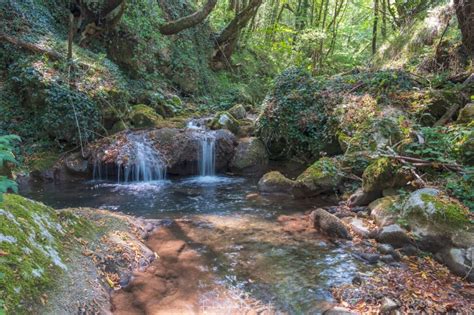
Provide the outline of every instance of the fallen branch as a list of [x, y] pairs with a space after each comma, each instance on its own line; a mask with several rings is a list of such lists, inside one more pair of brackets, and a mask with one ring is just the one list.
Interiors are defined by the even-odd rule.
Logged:
[[382, 154], [381, 156], [390, 158], [395, 159], [402, 162], [407, 161], [405, 162], [410, 162], [412, 166], [419, 167], [431, 167], [435, 168], [444, 167], [449, 170], [457, 172], [461, 172], [463, 170], [461, 166], [457, 164], [444, 163], [438, 162], [429, 161], [417, 158], [410, 157], [408, 156], [394, 155], [386, 154]]
[[55, 60], [59, 60], [64, 59], [64, 56], [56, 52], [39, 46], [7, 35], [3, 33], [0, 33], [0, 42], [7, 42], [22, 49], [30, 51], [34, 53], [42, 54], [47, 55], [50, 59]]

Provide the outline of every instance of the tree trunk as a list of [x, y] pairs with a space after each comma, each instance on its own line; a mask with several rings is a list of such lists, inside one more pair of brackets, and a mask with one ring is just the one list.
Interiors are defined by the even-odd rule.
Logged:
[[238, 37], [241, 31], [256, 14], [263, 0], [250, 0], [247, 6], [237, 14], [234, 18], [220, 33], [215, 39], [215, 53], [211, 60], [211, 64], [214, 69], [221, 69], [230, 66], [230, 59], [236, 45]]
[[474, 55], [474, 1], [470, 0], [454, 0], [455, 7], [460, 29], [462, 34], [462, 41], [464, 45], [467, 49], [472, 58]]
[[375, 55], [377, 50], [377, 33], [378, 29], [379, 9], [379, 0], [374, 0], [374, 17], [373, 26], [372, 45], [372, 54]]
[[195, 12], [189, 15], [167, 23], [163, 25], [159, 28], [161, 34], [166, 35], [171, 35], [176, 34], [184, 30], [195, 26], [203, 21], [211, 13], [215, 6], [218, 0], [208, 0], [201, 10]]

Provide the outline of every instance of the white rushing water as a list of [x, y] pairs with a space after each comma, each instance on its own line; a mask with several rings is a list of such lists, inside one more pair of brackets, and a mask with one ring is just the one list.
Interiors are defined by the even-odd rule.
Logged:
[[[128, 143], [121, 152], [120, 152], [116, 162], [116, 173], [114, 176], [118, 183], [141, 182], [147, 182], [166, 179], [166, 164], [163, 160], [162, 156], [158, 150], [153, 145], [149, 139], [148, 140], [144, 134], [132, 134], [128, 136]], [[95, 163], [93, 175], [94, 180], [110, 180], [108, 168], [99, 163]]]
[[199, 175], [203, 177], [215, 176], [216, 171], [216, 167], [215, 163], [216, 159], [215, 145], [215, 141], [214, 132], [206, 130], [204, 123], [192, 120], [187, 124], [187, 128], [194, 131], [199, 142], [199, 155], [198, 159]]

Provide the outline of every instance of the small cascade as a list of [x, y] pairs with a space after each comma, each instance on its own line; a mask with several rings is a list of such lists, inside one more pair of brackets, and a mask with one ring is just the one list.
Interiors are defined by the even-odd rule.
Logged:
[[188, 122], [187, 127], [188, 129], [193, 130], [199, 142], [199, 148], [200, 148], [198, 160], [199, 174], [201, 176], [214, 176], [216, 172], [216, 165], [215, 140], [214, 133], [206, 129], [206, 124], [201, 120], [192, 120]]
[[[118, 183], [139, 182], [146, 182], [165, 179], [166, 175], [166, 165], [159, 151], [154, 148], [152, 143], [142, 134], [132, 134], [127, 136], [128, 143], [122, 149], [115, 162], [115, 170], [98, 162], [94, 162], [94, 167], [93, 176], [94, 180], [104, 180], [115, 179]], [[113, 177], [109, 174], [113, 172]]]
[[205, 135], [200, 141], [200, 149], [199, 166], [200, 176], [215, 176], [215, 138], [211, 135]]

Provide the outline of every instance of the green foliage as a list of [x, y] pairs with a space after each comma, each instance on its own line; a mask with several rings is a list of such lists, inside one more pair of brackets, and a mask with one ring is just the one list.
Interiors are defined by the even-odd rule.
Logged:
[[462, 174], [448, 174], [445, 187], [448, 191], [470, 209], [471, 212], [474, 212], [474, 167], [466, 167]]
[[[14, 165], [18, 163], [13, 153], [14, 147], [14, 142], [20, 141], [20, 137], [13, 135], [9, 135], [5, 136], [0, 136], [0, 171], [7, 167], [7, 163], [10, 163]], [[0, 176], [0, 203], [3, 199], [2, 195], [11, 189], [12, 191], [17, 192], [17, 185], [15, 181], [9, 179], [5, 176]]]
[[326, 114], [328, 103], [321, 91], [320, 85], [306, 72], [296, 68], [291, 68], [284, 71], [276, 80], [273, 88], [265, 101], [264, 107], [257, 123], [258, 133], [274, 156], [287, 157], [298, 155], [302, 158], [318, 156], [332, 140], [330, 117]]

